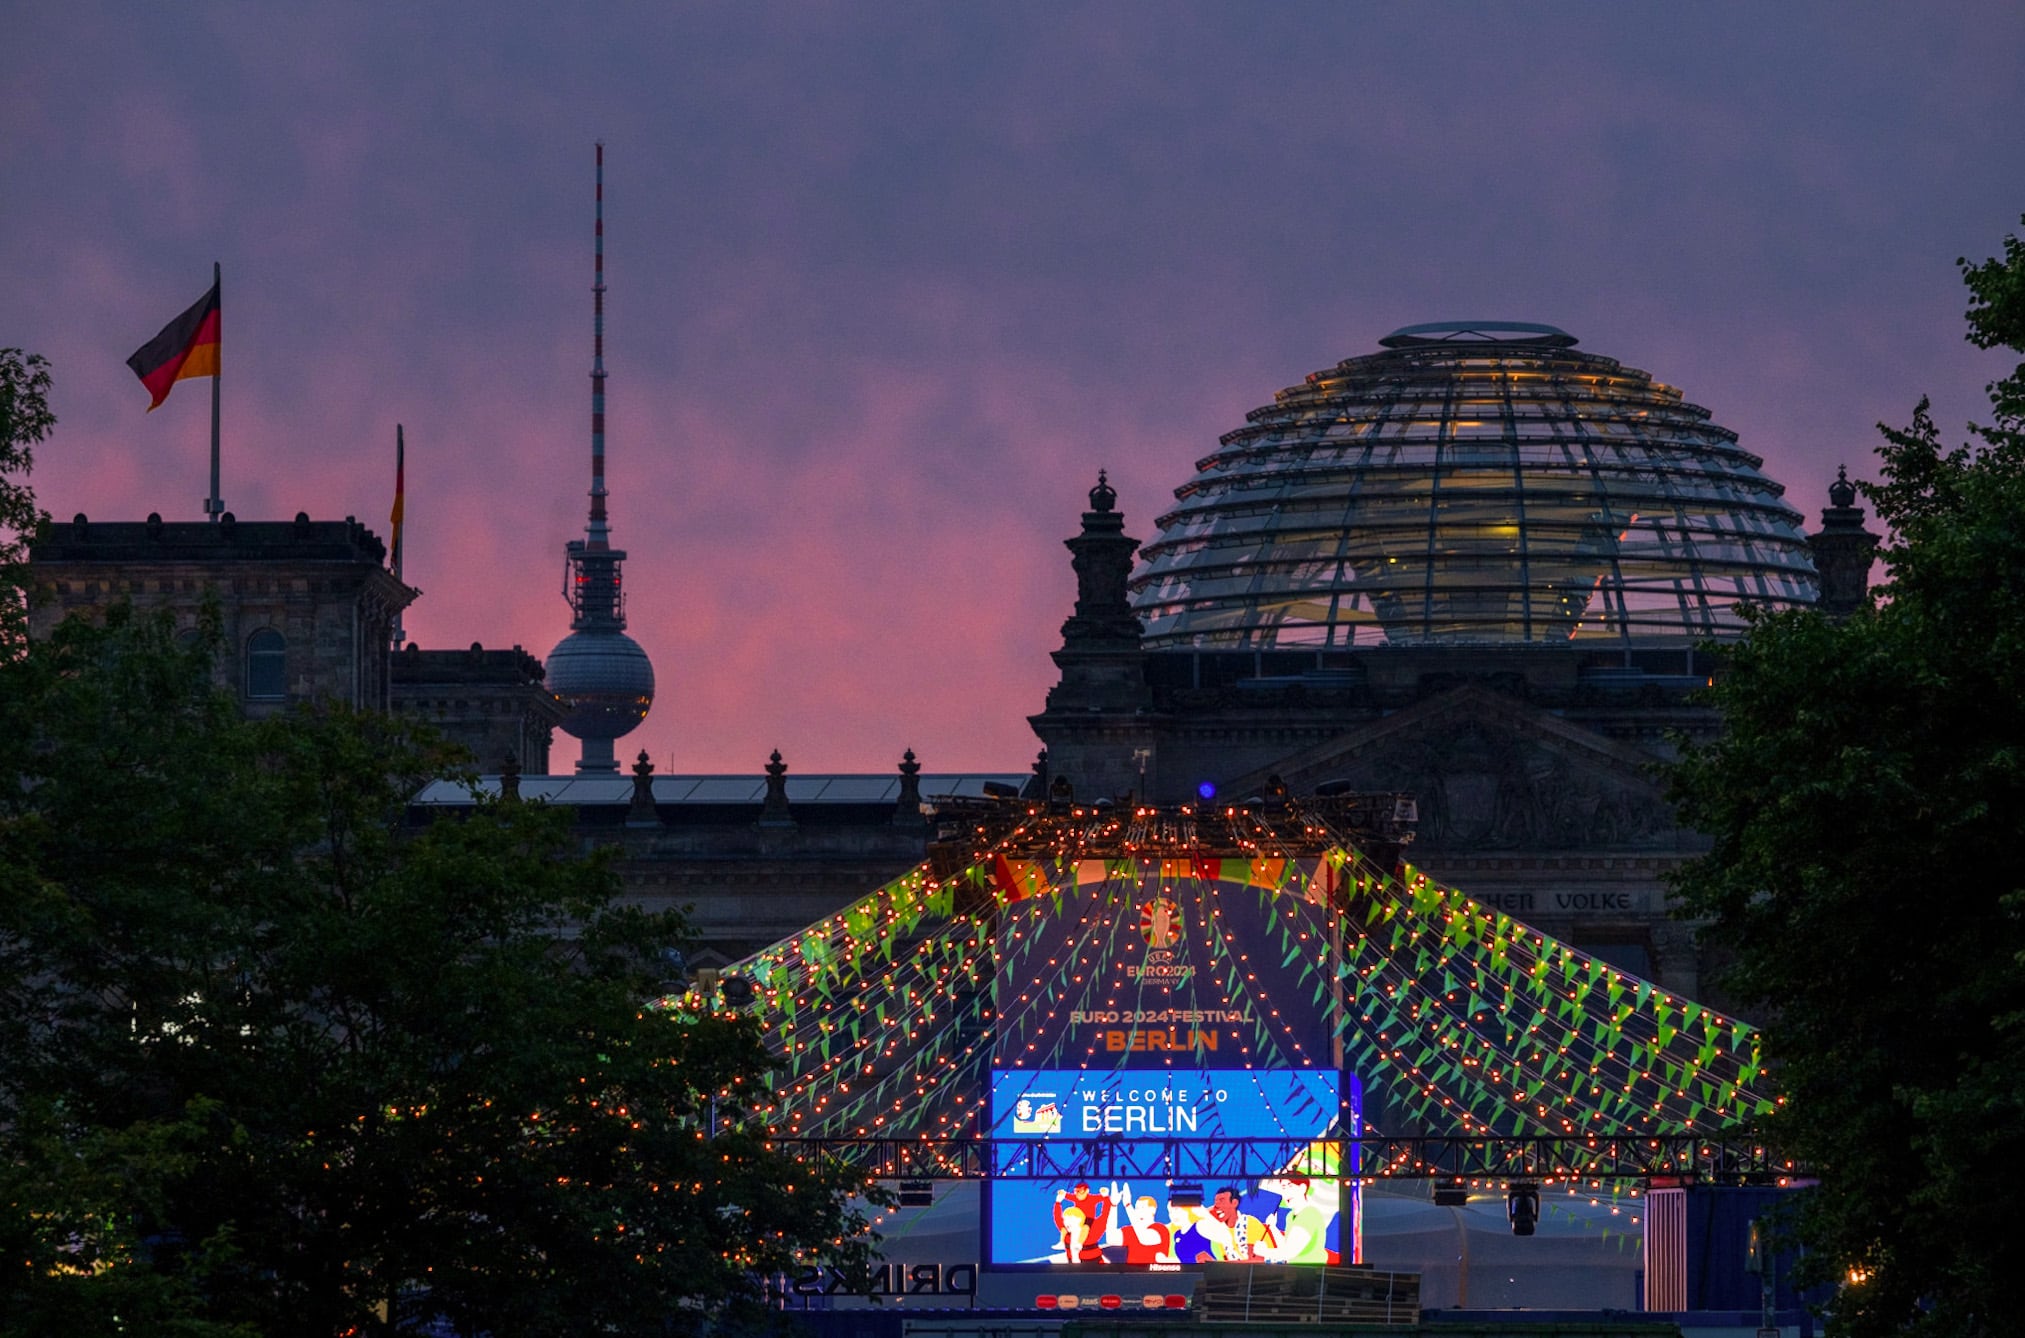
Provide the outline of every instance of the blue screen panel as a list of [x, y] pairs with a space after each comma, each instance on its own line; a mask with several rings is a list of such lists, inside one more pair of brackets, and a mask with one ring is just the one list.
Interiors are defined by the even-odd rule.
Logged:
[[1249, 1070], [1116, 1071], [1000, 1069], [993, 1073], [990, 1134], [994, 1138], [1085, 1138], [1111, 1136], [1154, 1138], [1316, 1138], [1328, 1133], [1339, 1115], [1339, 1079], [1334, 1070]]
[[[1095, 1184], [1068, 1174], [1055, 1179], [995, 1178], [988, 1187], [990, 1262], [1000, 1265], [1102, 1265], [1164, 1269], [1214, 1262], [1332, 1263], [1355, 1257], [1342, 1249], [1342, 1212], [1349, 1209], [1352, 1242], [1356, 1235], [1354, 1189], [1345, 1204], [1336, 1180], [1287, 1174], [1195, 1183], [1113, 1180]], [[1086, 1140], [1129, 1145], [1171, 1139], [1287, 1141], [1290, 1153], [1336, 1130], [1340, 1105], [1339, 1075], [1331, 1070], [1242, 1070], [1175, 1071], [1000, 1070], [994, 1073], [989, 1118], [993, 1139], [1071, 1145]]]

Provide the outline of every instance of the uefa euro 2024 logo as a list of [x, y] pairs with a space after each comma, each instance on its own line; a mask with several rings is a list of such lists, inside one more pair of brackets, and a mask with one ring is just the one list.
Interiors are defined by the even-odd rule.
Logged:
[[1158, 896], [1141, 908], [1139, 916], [1139, 931], [1149, 949], [1160, 953], [1158, 960], [1167, 956], [1166, 951], [1179, 941], [1182, 931], [1180, 909], [1173, 900], [1165, 896]]
[[1148, 949], [1145, 964], [1129, 964], [1124, 968], [1128, 979], [1172, 985], [1180, 984], [1193, 976], [1195, 967], [1186, 963], [1175, 963], [1173, 949], [1181, 941], [1183, 927], [1181, 911], [1175, 901], [1161, 894], [1141, 907], [1138, 919], [1139, 932]]

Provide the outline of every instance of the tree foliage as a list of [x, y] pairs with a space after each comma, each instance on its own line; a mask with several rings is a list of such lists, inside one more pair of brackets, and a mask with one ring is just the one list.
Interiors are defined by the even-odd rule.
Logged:
[[0, 1333], [331, 1334], [415, 1331], [435, 1321], [490, 1335], [687, 1333], [759, 1304], [758, 1279], [804, 1262], [863, 1263], [869, 1246], [850, 1200], [862, 1177], [791, 1161], [769, 1147], [759, 1115], [770, 1063], [750, 1022], [653, 1010], [681, 921], [623, 905], [607, 861], [583, 855], [563, 813], [514, 801], [482, 803], [468, 818], [413, 825], [407, 803], [419, 785], [458, 766], [444, 746], [392, 718], [325, 707], [251, 724], [210, 688], [212, 641], [179, 644], [166, 623], [116, 610], [101, 626], [73, 622], [0, 666], [0, 1196]]
[[[1733, 961], [1726, 982], [1758, 1017], [1786, 1099], [1766, 1131], [1778, 1147], [1819, 1172], [1820, 1186], [1803, 1196], [1797, 1224], [1814, 1277], [1837, 1283], [1832, 1333], [1992, 1334], [2011, 1331], [2009, 1287], [2022, 1237], [2008, 1175], [2025, 1155], [2025, 737], [2025, 366], [1989, 388], [1993, 414], [1967, 444], [1946, 448], [1923, 400], [1906, 429], [1884, 429], [1879, 482], [1863, 488], [1890, 532], [1879, 607], [1839, 623], [1808, 612], [1765, 616], [1730, 650], [1712, 693], [1727, 722], [1721, 741], [1687, 753], [1674, 782], [1684, 818], [1713, 838], [1713, 849], [1678, 881], [1680, 904]], [[2025, 247], [2008, 238], [2003, 259], [1960, 266], [1971, 293], [1970, 340], [2025, 353]]]
[[26, 587], [23, 568], [25, 543], [43, 518], [26, 479], [33, 466], [33, 447], [45, 439], [56, 421], [47, 400], [51, 379], [45, 359], [14, 348], [0, 348], [0, 656], [18, 653], [25, 636], [24, 610], [20, 594]]

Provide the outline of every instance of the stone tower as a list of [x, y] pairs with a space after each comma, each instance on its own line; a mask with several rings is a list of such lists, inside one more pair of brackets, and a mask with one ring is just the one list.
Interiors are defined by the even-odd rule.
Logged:
[[1078, 795], [1091, 799], [1143, 792], [1153, 761], [1147, 718], [1152, 706], [1139, 620], [1130, 606], [1127, 587], [1139, 541], [1124, 534], [1124, 522], [1105, 472], [1100, 472], [1077, 536], [1067, 540], [1078, 584], [1075, 610], [1062, 626], [1063, 645], [1051, 655], [1061, 674], [1046, 698], [1046, 710], [1029, 721], [1048, 746], [1051, 774], [1068, 780]]
[[1820, 581], [1819, 610], [1839, 619], [1870, 605], [1868, 578], [1881, 537], [1864, 528], [1865, 509], [1854, 505], [1858, 488], [1847, 480], [1845, 467], [1838, 469], [1838, 479], [1829, 487], [1830, 505], [1822, 511], [1822, 528], [1808, 539]]

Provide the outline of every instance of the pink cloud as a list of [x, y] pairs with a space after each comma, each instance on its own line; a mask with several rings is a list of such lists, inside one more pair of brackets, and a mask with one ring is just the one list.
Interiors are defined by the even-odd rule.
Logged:
[[352, 516], [385, 531], [395, 422], [408, 428], [410, 634], [427, 646], [520, 644], [540, 655], [565, 634], [561, 545], [582, 532], [588, 464], [589, 143], [609, 140], [612, 518], [629, 559], [631, 629], [655, 658], [662, 695], [626, 748], [682, 770], [755, 772], [776, 745], [797, 770], [887, 770], [910, 745], [930, 768], [1025, 767], [1073, 588], [1065, 550], [1097, 467], [1108, 467], [1141, 539], [1202, 454], [1275, 391], [1413, 321], [1480, 316], [1547, 320], [1681, 388], [1745, 438], [1810, 513], [1836, 462], [1868, 453], [1871, 425], [1932, 390], [1948, 424], [1979, 411], [1992, 360], [1963, 347], [1951, 259], [2016, 229], [2020, 85], [1994, 76], [2025, 57], [2015, 15], [1939, 32], [1922, 17], [1827, 35], [1801, 18], [1718, 32], [1693, 20], [1409, 15], [1296, 7], [1254, 14], [1177, 3], [1157, 24], [1122, 9], [1049, 10], [1043, 23], [973, 7], [890, 15], [847, 4], [767, 11], [705, 5], [587, 25], [504, 0], [482, 25], [452, 11], [330, 9], [207, 28], [178, 14], [80, 2], [1, 51], [1, 265], [19, 281], [4, 341], [52, 356], [62, 424], [34, 480], [57, 514], [196, 519], [206, 474], [206, 385], [185, 385], [153, 416], [121, 360], [226, 265], [226, 500], [241, 517]]

